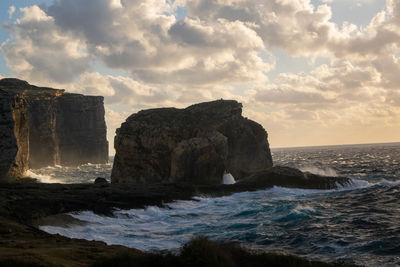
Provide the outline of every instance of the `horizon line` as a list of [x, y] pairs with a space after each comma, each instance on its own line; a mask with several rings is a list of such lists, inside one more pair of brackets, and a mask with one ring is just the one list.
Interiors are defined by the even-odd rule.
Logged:
[[270, 146], [270, 149], [276, 149], [295, 148], [306, 148], [321, 147], [325, 147], [344, 146], [350, 146], [363, 145], [367, 145], [392, 144], [400, 144], [400, 141], [393, 141], [391, 142], [380, 142], [362, 143], [352, 143], [338, 144], [334, 144], [328, 145], [330, 144], [322, 145], [311, 145], [293, 146]]

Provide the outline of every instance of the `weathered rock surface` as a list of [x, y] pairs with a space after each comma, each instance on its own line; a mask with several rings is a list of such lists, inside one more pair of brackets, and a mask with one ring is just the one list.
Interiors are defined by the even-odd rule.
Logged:
[[167, 108], [144, 110], [130, 116], [117, 131], [115, 142], [116, 154], [112, 174], [112, 183], [151, 182], [170, 182], [217, 183], [221, 182], [223, 171], [228, 170], [236, 179], [240, 179], [252, 173], [263, 170], [272, 166], [272, 161], [266, 132], [261, 125], [242, 116], [242, 105], [236, 101], [230, 100], [219, 100], [193, 105], [185, 109]]
[[86, 163], [104, 163], [108, 162], [108, 142], [106, 138], [105, 112], [103, 102], [104, 98], [101, 96], [86, 96], [75, 94], [64, 94], [57, 98], [56, 105], [57, 105], [56, 122], [56, 134], [58, 141], [60, 165], [74, 166]]
[[24, 81], [9, 78], [0, 80], [0, 132], [1, 136], [0, 143], [0, 176], [3, 180], [22, 176], [27, 168], [36, 168], [52, 165], [77, 165], [85, 163], [104, 163], [108, 161], [108, 143], [106, 139], [106, 127], [104, 119], [104, 112], [103, 97], [97, 96], [88, 96], [66, 93], [62, 90], [32, 86]]
[[27, 170], [29, 157], [28, 120], [28, 107], [26, 101], [22, 98], [16, 95], [11, 94], [1, 89], [0, 86], [0, 180], [9, 180], [13, 177], [18, 177]]

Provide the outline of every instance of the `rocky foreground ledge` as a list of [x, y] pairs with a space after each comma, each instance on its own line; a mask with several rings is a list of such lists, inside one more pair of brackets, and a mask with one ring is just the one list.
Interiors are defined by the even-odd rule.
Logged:
[[258, 254], [253, 254], [235, 246], [217, 243], [202, 239], [195, 240], [183, 247], [180, 256], [147, 253], [121, 246], [108, 246], [102, 242], [73, 239], [66, 238], [59, 235], [51, 235], [38, 229], [37, 225], [56, 225], [65, 227], [71, 224], [77, 224], [84, 223], [60, 214], [77, 211], [91, 210], [98, 214], [112, 216], [114, 208], [126, 209], [141, 208], [151, 205], [162, 206], [166, 203], [176, 200], [190, 200], [197, 195], [219, 196], [228, 195], [236, 192], [251, 191], [268, 188], [277, 183], [285, 186], [292, 187], [323, 189], [329, 184], [334, 185], [344, 185], [350, 182], [347, 178], [324, 177], [325, 182], [311, 174], [303, 173], [296, 170], [280, 167], [276, 167], [232, 185], [198, 185], [179, 183], [127, 184], [111, 184], [107, 183], [91, 184], [47, 184], [32, 182], [28, 182], [0, 184], [0, 266], [161, 266], [249, 266], [265, 266], [269, 264], [273, 266], [352, 266], [351, 264], [314, 262], [293, 256], [287, 256], [268, 253]]
[[96, 184], [49, 184], [32, 182], [10, 183], [0, 184], [0, 215], [14, 220], [18, 222], [32, 225], [39, 224], [39, 220], [51, 215], [77, 211], [90, 210], [96, 213], [112, 216], [112, 211], [116, 208], [125, 209], [142, 208], [153, 205], [159, 206], [175, 200], [191, 200], [196, 196], [205, 196], [216, 197], [228, 195], [239, 192], [260, 190], [278, 186], [293, 188], [316, 189], [330, 189], [351, 184], [351, 180], [344, 177], [325, 177], [299, 171], [295, 169], [284, 167], [274, 167], [231, 185], [218, 184], [214, 185], [196, 185], [188, 183], [117, 184], [102, 183]]

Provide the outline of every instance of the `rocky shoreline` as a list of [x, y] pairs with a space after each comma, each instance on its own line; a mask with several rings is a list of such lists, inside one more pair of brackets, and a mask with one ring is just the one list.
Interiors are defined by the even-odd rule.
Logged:
[[[219, 196], [245, 191], [252, 191], [271, 187], [271, 184], [263, 183], [255, 177], [253, 182], [233, 185], [219, 185], [215, 186], [180, 184], [122, 184], [48, 184], [24, 181], [19, 183], [8, 183], [0, 185], [0, 263], [10, 261], [12, 266], [89, 266], [93, 264], [99, 264], [104, 260], [118, 259], [122, 253], [132, 260], [140, 262], [145, 257], [160, 257], [160, 266], [170, 266], [167, 260], [154, 254], [144, 253], [137, 250], [120, 246], [109, 246], [102, 242], [66, 238], [58, 235], [51, 235], [38, 229], [38, 225], [48, 224], [59, 225], [77, 224], [81, 223], [56, 214], [87, 210], [100, 214], [111, 216], [114, 208], [124, 209], [141, 208], [151, 205], [161, 206], [166, 203], [176, 200], [189, 200], [198, 195]], [[312, 263], [307, 260], [295, 257], [274, 255], [277, 260], [283, 264], [275, 266], [289, 266], [284, 263], [285, 257], [292, 257], [292, 260], [302, 262], [295, 266], [352, 266], [345, 264], [330, 264], [319, 262]], [[236, 262], [235, 264], [221, 264], [216, 266], [247, 266]], [[154, 262], [150, 260], [144, 265], [137, 266], [154, 266]], [[344, 178], [340, 182], [347, 183], [348, 179]], [[211, 243], [207, 245], [214, 246], [219, 243]], [[253, 266], [263, 266], [260, 262]], [[118, 266], [133, 266], [131, 265], [114, 265]], [[255, 258], [260, 257], [253, 254]]]
[[238, 192], [262, 190], [276, 186], [310, 189], [332, 189], [351, 184], [351, 180], [344, 177], [325, 177], [301, 172], [295, 169], [284, 167], [274, 167], [231, 185], [218, 184], [214, 185], [199, 185], [187, 183], [118, 184], [111, 183], [85, 184], [55, 184], [37, 183], [33, 180], [29, 181], [25, 178], [19, 183], [3, 183], [0, 187], [0, 216], [16, 220], [19, 222], [33, 224], [35, 220], [48, 216], [63, 213], [86, 210], [90, 210], [96, 213], [111, 216], [114, 208], [127, 209], [142, 208], [153, 205], [158, 206], [177, 200], [190, 200], [194, 197], [204, 195], [215, 197], [230, 195]]

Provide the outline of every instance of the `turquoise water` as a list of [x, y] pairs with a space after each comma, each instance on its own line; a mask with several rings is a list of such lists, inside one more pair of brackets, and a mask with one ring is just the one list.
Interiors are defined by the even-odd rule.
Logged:
[[331, 261], [348, 260], [365, 266], [400, 266], [400, 168], [400, 144], [371, 145], [305, 148], [273, 149], [274, 164], [294, 167], [320, 174], [343, 175], [353, 178], [353, 185], [333, 191], [290, 189], [278, 187], [255, 192], [245, 192], [219, 198], [198, 197], [193, 201], [177, 201], [162, 208], [156, 207], [149, 207], [143, 210], [115, 210], [115, 217], [102, 217], [87, 211], [72, 215], [75, 217], [90, 222], [87, 226], [65, 228], [42, 226], [42, 230], [67, 236], [95, 240], [101, 240], [109, 244], [119, 244], [144, 250], [175, 250], [194, 236], [204, 235], [216, 240], [237, 242], [253, 250], [279, 251], [303, 255], [309, 258]]

